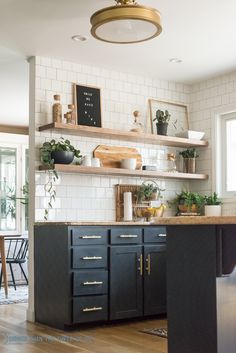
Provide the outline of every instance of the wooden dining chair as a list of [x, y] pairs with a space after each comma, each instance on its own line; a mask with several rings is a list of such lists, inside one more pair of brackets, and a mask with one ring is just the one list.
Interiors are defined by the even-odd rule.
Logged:
[[[13, 285], [16, 291], [16, 283], [13, 268], [13, 264], [15, 264], [19, 265], [21, 271], [27, 284], [28, 284], [28, 279], [22, 265], [26, 262], [28, 253], [28, 239], [24, 238], [8, 238], [4, 240], [6, 241], [5, 242], [6, 262], [9, 266], [12, 279]], [[0, 281], [0, 287], [1, 289], [2, 279], [2, 270], [1, 268]], [[0, 264], [1, 262], [1, 257], [0, 259]]]

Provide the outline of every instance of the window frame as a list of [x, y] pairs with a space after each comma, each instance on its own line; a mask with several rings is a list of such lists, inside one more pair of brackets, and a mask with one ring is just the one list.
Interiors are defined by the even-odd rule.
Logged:
[[[24, 183], [25, 177], [25, 151], [28, 147], [27, 144], [23, 143], [9, 143], [5, 141], [0, 141], [0, 147], [9, 148], [15, 148], [16, 150], [16, 196], [21, 195], [21, 189]], [[14, 230], [0, 230], [1, 234], [6, 235], [13, 235], [24, 234], [28, 232], [25, 230], [23, 205], [19, 202], [21, 201], [16, 201], [16, 229]]]
[[226, 155], [227, 151], [226, 132], [226, 122], [230, 120], [236, 120], [236, 104], [223, 108], [218, 111], [214, 112], [212, 135], [212, 146], [213, 150], [212, 167], [212, 189], [216, 191], [224, 203], [236, 202], [236, 191], [227, 191], [226, 184], [227, 177], [226, 173], [227, 169], [227, 160]]

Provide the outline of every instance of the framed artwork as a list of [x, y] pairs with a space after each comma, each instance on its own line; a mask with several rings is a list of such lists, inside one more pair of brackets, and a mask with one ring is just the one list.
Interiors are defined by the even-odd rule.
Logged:
[[101, 114], [101, 107], [100, 88], [75, 84], [73, 86], [74, 100], [76, 116], [76, 120], [78, 125], [82, 125], [98, 127], [102, 127]]
[[170, 101], [159, 100], [155, 99], [149, 99], [148, 101], [149, 109], [150, 123], [151, 133], [156, 133], [156, 125], [155, 120], [153, 123], [153, 120], [156, 116], [156, 111], [159, 109], [163, 111], [168, 110], [171, 116], [168, 125], [168, 136], [174, 136], [178, 133], [187, 130], [189, 130], [188, 111], [188, 106], [184, 104]]

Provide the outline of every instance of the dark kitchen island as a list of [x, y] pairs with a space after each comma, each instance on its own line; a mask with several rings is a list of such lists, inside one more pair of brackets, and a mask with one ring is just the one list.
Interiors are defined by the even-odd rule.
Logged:
[[[236, 273], [235, 269], [236, 259], [236, 217], [217, 217], [212, 221], [209, 217], [209, 223], [215, 222], [215, 224], [208, 224], [205, 216], [198, 219], [193, 220], [194, 224], [187, 220], [177, 220], [178, 225], [167, 225], [167, 306], [168, 328], [168, 353], [236, 353]], [[172, 224], [166, 220], [166, 224]]]

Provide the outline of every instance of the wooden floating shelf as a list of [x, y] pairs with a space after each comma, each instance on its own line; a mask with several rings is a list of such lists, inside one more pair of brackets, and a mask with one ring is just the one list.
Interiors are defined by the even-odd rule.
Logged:
[[44, 125], [39, 127], [39, 131], [42, 131], [52, 129], [64, 131], [66, 133], [82, 136], [94, 137], [99, 138], [119, 139], [131, 141], [141, 142], [149, 144], [154, 144], [167, 146], [182, 147], [206, 147], [208, 144], [208, 142], [203, 140], [199, 140], [182, 138], [170, 136], [166, 136], [151, 134], [141, 133], [103, 128], [93, 127], [78, 125], [72, 125], [60, 123], [54, 123]]
[[[92, 167], [86, 167], [77, 165], [73, 165], [55, 164], [54, 168], [57, 172], [68, 173], [90, 174], [95, 175], [119, 176], [136, 177], [160, 178], [171, 179], [199, 180], [207, 180], [209, 175], [204, 174], [200, 174], [180, 173], [164, 172], [140, 170], [130, 170], [119, 168]], [[39, 166], [39, 170], [44, 171], [49, 169], [44, 166]]]

